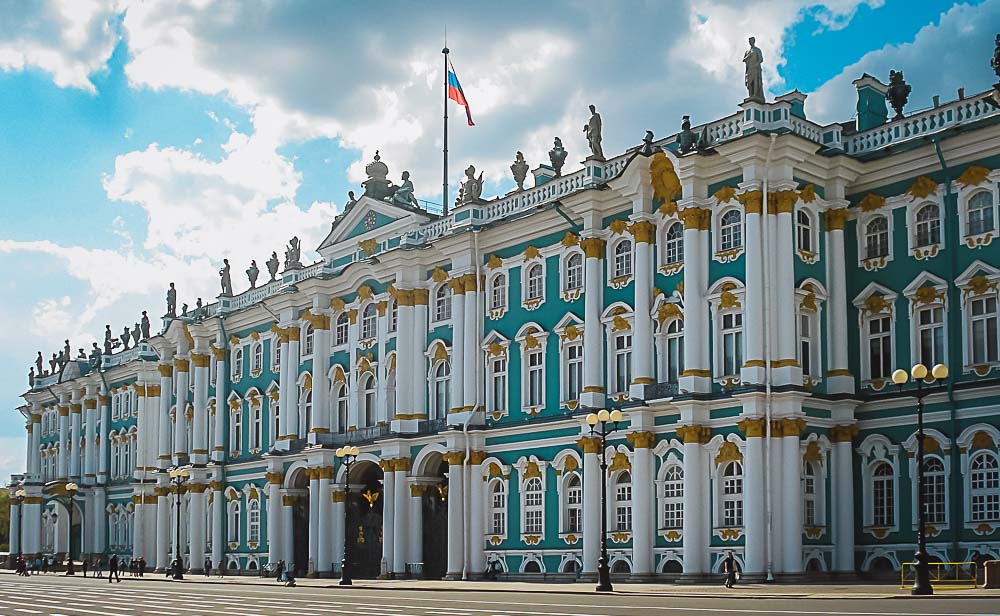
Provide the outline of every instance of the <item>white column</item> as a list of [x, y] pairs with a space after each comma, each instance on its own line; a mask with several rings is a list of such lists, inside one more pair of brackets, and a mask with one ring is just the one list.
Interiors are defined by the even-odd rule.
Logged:
[[802, 370], [797, 358], [797, 327], [787, 325], [796, 323], [798, 305], [795, 299], [794, 246], [793, 209], [798, 197], [794, 190], [783, 190], [775, 195], [777, 214], [775, 242], [771, 246], [775, 253], [776, 267], [773, 283], [775, 296], [774, 309], [770, 310], [777, 335], [777, 351], [771, 355], [778, 360], [771, 377], [776, 385], [802, 385]]
[[464, 489], [463, 482], [463, 464], [464, 452], [451, 452], [445, 456], [449, 464], [448, 473], [448, 556], [447, 577], [451, 579], [461, 579], [464, 561], [464, 543], [465, 535], [463, 525]]
[[648, 220], [638, 220], [632, 224], [632, 231], [635, 239], [634, 296], [633, 359], [633, 379], [630, 385], [630, 393], [633, 398], [644, 398], [644, 386], [655, 383], [655, 372], [653, 362], [653, 336], [652, 315], [653, 251], [656, 235], [656, 226]]
[[223, 569], [226, 565], [223, 561], [225, 544], [224, 525], [226, 501], [224, 496], [222, 480], [211, 481], [212, 496], [211, 537], [212, 553], [211, 557], [213, 568], [217, 571]]
[[[108, 467], [109, 461], [108, 451], [109, 443], [110, 409], [109, 405], [110, 401], [110, 397], [104, 392], [98, 396], [99, 410], [101, 417], [100, 425], [102, 428], [102, 433], [98, 434], [99, 448], [98, 446], [97, 476], [98, 484], [106, 484], [109, 477]], [[99, 515], [103, 516], [103, 508], [97, 508]]]
[[291, 433], [289, 426], [289, 416], [298, 409], [289, 410], [290, 390], [295, 387], [294, 378], [291, 376], [293, 372], [290, 360], [289, 345], [289, 332], [291, 328], [279, 328], [278, 335], [275, 340], [280, 345], [279, 354], [280, 360], [279, 383], [279, 433], [276, 438], [276, 449], [287, 449], [289, 445], [288, 440]]
[[287, 330], [289, 337], [287, 358], [288, 370], [288, 377], [287, 390], [281, 390], [282, 397], [287, 397], [286, 417], [287, 427], [286, 437], [292, 439], [298, 438], [299, 432], [299, 389], [298, 382], [300, 363], [300, 330], [297, 324], [292, 324]]
[[784, 514], [785, 510], [783, 477], [784, 469], [784, 457], [782, 431], [782, 420], [772, 420], [772, 429], [770, 443], [770, 453], [765, 451], [765, 472], [767, 476], [767, 484], [770, 490], [770, 512], [765, 501], [765, 524], [770, 519], [770, 543], [767, 547], [766, 553], [770, 560], [772, 574], [784, 571], [784, 536], [786, 532], [786, 526], [784, 522]]
[[[827, 387], [829, 393], [854, 393], [854, 379], [849, 370], [848, 357], [848, 339], [846, 268], [844, 245], [844, 222], [848, 214], [845, 208], [827, 210], [825, 217], [825, 225], [827, 242], [826, 269], [829, 295], [827, 328], [828, 352]], [[851, 554], [851, 570], [853, 570], [853, 553]]]
[[423, 484], [413, 483], [412, 480], [409, 486], [410, 504], [410, 513], [411, 527], [412, 531], [409, 537], [407, 562], [423, 562], [423, 527], [422, 523], [423, 517], [423, 496], [428, 486]]
[[310, 320], [313, 326], [313, 344], [314, 348], [312, 370], [312, 425], [308, 427], [310, 443], [318, 443], [318, 434], [324, 434], [330, 432], [329, 417], [329, 382], [328, 373], [330, 366], [330, 345], [329, 336], [330, 318], [325, 315], [314, 315]]
[[[154, 384], [145, 386], [146, 397], [139, 418], [138, 436], [139, 440], [139, 455], [137, 459], [137, 466], [149, 472], [153, 472], [157, 469], [158, 441], [157, 443], [158, 418], [160, 410], [160, 399], [162, 395], [162, 390], [157, 380], [153, 380]], [[88, 449], [91, 443], [88, 439]]]
[[9, 511], [9, 551], [12, 561], [20, 551], [22, 553], [21, 544], [21, 531], [20, 527], [21, 505], [16, 503], [12, 498]]
[[[229, 408], [227, 402], [227, 384], [229, 380], [227, 369], [225, 345], [220, 348], [212, 346], [210, 350], [216, 361], [215, 415], [209, 417], [208, 421], [214, 421], [213, 442], [209, 444], [211, 448], [211, 459], [218, 463], [223, 463], [225, 459], [226, 430], [228, 422]], [[225, 511], [220, 515], [225, 517]]]
[[764, 478], [765, 466], [763, 440], [764, 419], [745, 419], [746, 434], [744, 464], [744, 483], [743, 492], [744, 504], [745, 564], [744, 575], [760, 577], [766, 573], [766, 547], [767, 522], [765, 518], [765, 483]]
[[85, 411], [84, 438], [86, 444], [86, 448], [84, 454], [84, 482], [89, 485], [96, 483], [97, 471], [96, 465], [97, 457], [97, 435], [96, 430], [98, 417], [97, 402], [96, 397], [89, 397], [84, 402]]
[[479, 341], [481, 334], [477, 326], [482, 321], [478, 313], [480, 304], [479, 297], [476, 292], [477, 282], [475, 273], [470, 273], [463, 277], [464, 298], [464, 360], [463, 411], [473, 411], [477, 405], [477, 388], [480, 378], [480, 371], [483, 363]]
[[804, 419], [785, 419], [782, 423], [782, 501], [783, 506], [782, 523], [783, 572], [790, 574], [802, 573], [803, 496], [801, 482], [802, 457], [800, 453], [800, 436], [805, 423]]
[[57, 462], [57, 477], [65, 480], [68, 476], [68, 455], [69, 433], [69, 414], [70, 408], [68, 403], [59, 403], [58, 408], [59, 419], [58, 428], [59, 448]]
[[29, 419], [25, 426], [26, 432], [25, 442], [26, 480], [31, 481], [35, 480], [33, 468], [35, 454], [34, 443], [34, 433], [41, 430], [39, 425], [36, 429], [34, 421], [34, 414]]
[[106, 501], [107, 496], [105, 488], [96, 488], [94, 492], [94, 508], [97, 513], [97, 519], [93, 521], [95, 539], [94, 552], [103, 553], [107, 547]]
[[470, 498], [469, 527], [467, 539], [470, 543], [468, 572], [470, 576], [480, 577], [486, 569], [485, 540], [485, 486], [482, 469], [482, 461], [486, 456], [485, 452], [479, 451], [474, 451], [466, 472], [470, 473]]
[[653, 550], [655, 543], [656, 517], [654, 492], [654, 465], [652, 448], [655, 444], [655, 435], [651, 432], [638, 432], [628, 435], [634, 446], [632, 468], [633, 490], [633, 503], [632, 574], [638, 576], [653, 574]]
[[604, 275], [603, 264], [605, 253], [605, 241], [598, 237], [587, 237], [580, 242], [585, 254], [584, 321], [584, 353], [583, 362], [584, 382], [580, 401], [583, 406], [598, 408], [603, 406], [605, 401], [604, 362], [601, 315], [603, 304]]
[[281, 488], [282, 473], [267, 472], [267, 500], [266, 505], [267, 523], [268, 563], [276, 563], [283, 557], [281, 523], [281, 517], [282, 505], [280, 492]]
[[382, 464], [383, 472], [383, 494], [384, 498], [383, 507], [382, 558], [386, 568], [386, 573], [394, 572], [394, 563], [393, 558], [394, 552], [396, 520], [395, 515], [396, 483], [396, 473], [394, 472], [396, 460], [384, 460]]
[[27, 467], [29, 478], [33, 481], [40, 480], [41, 466], [41, 448], [40, 444], [41, 436], [41, 420], [40, 405], [34, 402], [32, 405], [31, 417], [32, 429], [28, 443]]
[[[161, 392], [158, 421], [158, 468], [163, 469], [168, 467], [172, 458], [170, 442], [171, 427], [169, 413], [173, 397], [173, 366], [169, 363], [160, 363], [158, 367], [160, 378], [160, 388]], [[106, 439], [106, 435], [102, 435], [102, 443]]]
[[832, 454], [832, 483], [833, 509], [832, 542], [834, 546], [834, 570], [838, 572], [851, 573], [855, 571], [854, 483], [852, 440], [856, 427], [852, 425], [834, 426], [831, 432], [831, 439], [834, 443]]
[[709, 347], [708, 304], [706, 299], [709, 255], [708, 234], [710, 210], [694, 207], [689, 207], [679, 212], [684, 225], [684, 269], [683, 273], [684, 293], [684, 358], [685, 368], [679, 379], [679, 388], [692, 392], [706, 393], [711, 391], [711, 371]]
[[[762, 195], [760, 190], [749, 190], [739, 195], [740, 201], [744, 204], [746, 226], [744, 243], [746, 251], [744, 257], [746, 273], [743, 313], [744, 325], [744, 363], [740, 371], [742, 382], [750, 384], [759, 384], [765, 381], [764, 340], [764, 278], [765, 258], [762, 245]], [[750, 187], [756, 186], [758, 182], [751, 182]]]
[[317, 559], [314, 564], [316, 570], [321, 577], [329, 575], [332, 570], [333, 554], [333, 501], [330, 487], [334, 469], [330, 467], [323, 467], [318, 469], [318, 503], [319, 529]]
[[345, 534], [345, 520], [346, 494], [343, 488], [343, 484], [335, 487], [332, 493], [333, 506], [332, 519], [333, 517], [332, 536], [333, 559], [336, 569], [341, 569], [344, 552]]
[[37, 555], [41, 553], [41, 520], [42, 498], [39, 493], [38, 495], [28, 495], [21, 505], [23, 509], [21, 524], [23, 528], [22, 536], [23, 544], [23, 551], [25, 555]]
[[304, 570], [308, 563], [299, 563], [295, 562], [294, 540], [294, 503], [297, 496], [289, 494], [283, 493], [282, 498], [281, 517], [282, 515], [282, 545], [284, 552], [284, 558], [288, 566], [293, 567], [297, 570]]
[[450, 382], [451, 388], [450, 396], [452, 407], [447, 413], [463, 412], [464, 382], [466, 363], [466, 346], [465, 342], [466, 330], [465, 298], [463, 278], [459, 277], [448, 282], [452, 289], [452, 339], [451, 378]]
[[[347, 406], [347, 431], [353, 430], [362, 425], [360, 414], [361, 403], [363, 395], [358, 386], [360, 374], [355, 368], [352, 356], [352, 363], [345, 369], [346, 383], [349, 392]], [[349, 321], [348, 338], [348, 349], [359, 349], [359, 339], [358, 310], [352, 308], [347, 311]]]
[[82, 402], [74, 395], [74, 400], [70, 407], [71, 411], [70, 420], [70, 440], [71, 446], [69, 466], [69, 477], [74, 481], [82, 483], [82, 467], [81, 450], [80, 446], [82, 434]]
[[166, 571], [169, 567], [169, 543], [171, 535], [170, 504], [171, 495], [164, 479], [160, 480], [155, 492], [157, 496], [156, 535], [156, 549], [154, 566], [157, 571]]
[[308, 563], [300, 563], [296, 565], [301, 568], [311, 575], [314, 573], [319, 554], [319, 502], [320, 498], [318, 469], [312, 469], [306, 470], [309, 481], [309, 510], [308, 533]]
[[427, 289], [413, 289], [414, 305], [413, 344], [410, 349], [411, 354], [409, 359], [413, 366], [411, 374], [412, 381], [410, 390], [413, 394], [413, 408], [412, 413], [426, 418], [428, 406], [427, 401], [428, 390], [427, 383], [427, 364], [424, 352], [427, 346], [428, 322], [428, 299], [429, 293]]
[[176, 410], [174, 424], [174, 442], [173, 461], [175, 465], [184, 463], [188, 455], [187, 430], [187, 418], [186, 414], [190, 375], [189, 371], [190, 363], [188, 359], [174, 359], [174, 365], [176, 377], [175, 381], [176, 389]]
[[188, 524], [190, 535], [190, 563], [189, 567], [192, 573], [203, 573], [206, 548], [206, 496], [207, 484], [188, 484], [189, 499], [188, 508], [189, 519]]
[[709, 475], [702, 443], [709, 441], [710, 431], [706, 426], [690, 425], [678, 429], [677, 433], [683, 440], [684, 467], [683, 484], [684, 496], [683, 523], [683, 541], [684, 549], [683, 572], [685, 576], [701, 576], [709, 571], [708, 554], [708, 545], [711, 532], [711, 515], [708, 507], [706, 487], [709, 481]]
[[411, 460], [407, 458], [401, 458], [396, 460], [394, 486], [394, 519], [401, 522], [394, 525], [394, 533], [392, 567], [391, 571], [396, 578], [405, 575], [409, 540], [409, 535], [414, 532], [418, 533], [423, 530], [419, 527], [413, 526], [413, 521], [410, 516], [411, 504], [410, 492], [407, 487], [407, 478]]
[[206, 464], [209, 459], [209, 446], [207, 437], [208, 427], [208, 401], [209, 373], [211, 361], [211, 356], [207, 353], [199, 353], [191, 352], [191, 361], [193, 365], [194, 391], [192, 438], [191, 449], [191, 462], [195, 464]]
[[396, 352], [396, 387], [397, 395], [396, 399], [397, 415], [408, 415], [413, 413], [411, 396], [405, 394], [415, 391], [415, 377], [413, 373], [415, 366], [412, 360], [414, 337], [414, 319], [413, 292], [409, 290], [399, 290], [396, 295], [397, 309]]
[[592, 437], [584, 437], [578, 442], [584, 452], [583, 459], [583, 491], [584, 495], [583, 504], [583, 573], [596, 573], [600, 551], [601, 481], [605, 480], [601, 473], [599, 456], [600, 446], [599, 439]]

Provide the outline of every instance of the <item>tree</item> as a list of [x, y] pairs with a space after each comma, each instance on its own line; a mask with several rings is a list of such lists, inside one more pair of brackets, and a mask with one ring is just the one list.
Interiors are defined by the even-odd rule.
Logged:
[[9, 547], [10, 539], [9, 535], [10, 531], [10, 493], [8, 489], [4, 488], [0, 488], [0, 551], [4, 552], [9, 551]]

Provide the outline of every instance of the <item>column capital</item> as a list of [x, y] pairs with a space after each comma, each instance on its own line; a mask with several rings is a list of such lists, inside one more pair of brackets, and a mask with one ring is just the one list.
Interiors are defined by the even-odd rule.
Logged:
[[469, 458], [466, 463], [473, 466], [482, 464], [488, 455], [486, 451], [471, 451]]
[[596, 454], [600, 452], [600, 439], [597, 437], [584, 436], [578, 440], [576, 444], [577, 448], [582, 449], [585, 454]]
[[784, 437], [799, 437], [805, 430], [807, 423], [805, 419], [801, 418], [785, 418], [781, 420], [781, 435]]
[[465, 451], [451, 451], [446, 453], [441, 457], [451, 466], [460, 465], [464, 462], [465, 456]]
[[108, 406], [110, 402], [110, 397], [106, 395], [100, 395], [99, 393], [98, 397], [98, 401], [101, 407], [102, 406]]
[[190, 363], [188, 359], [176, 358], [174, 360], [174, 369], [178, 372], [189, 372]]
[[96, 398], [91, 398], [84, 400], [84, 407], [89, 410], [97, 408], [97, 402], [98, 402]]
[[848, 424], [833, 426], [830, 430], [830, 437], [832, 442], [846, 442], [850, 443], [858, 433], [858, 428], [856, 424]]
[[827, 210], [824, 214], [824, 227], [827, 232], [836, 231], [843, 231], [845, 226], [845, 222], [850, 214], [847, 208], [836, 208]]
[[410, 493], [412, 497], [422, 497], [426, 491], [429, 485], [423, 484], [412, 484], [408, 487], [410, 488]]
[[655, 242], [656, 230], [655, 224], [649, 221], [644, 220], [640, 220], [631, 224], [630, 229], [635, 238], [636, 243], [652, 244]]
[[280, 472], [268, 472], [264, 475], [269, 485], [270, 484], [276, 484], [280, 485], [283, 481], [284, 477], [284, 473]]
[[768, 196], [768, 214], [788, 214], [792, 213], [795, 204], [799, 198], [798, 193], [794, 190], [781, 190], [770, 192]]
[[191, 360], [195, 368], [206, 368], [210, 366], [211, 356], [207, 353], [200, 353], [192, 352], [190, 356]]
[[346, 503], [346, 492], [343, 490], [333, 490], [331, 493], [331, 498], [332, 502], [337, 503]]
[[159, 375], [164, 378], [168, 378], [172, 377], [173, 373], [173, 368], [172, 364], [159, 364], [158, 369]]
[[73, 403], [70, 405], [70, 409], [71, 413], [76, 414], [80, 414], [82, 411], [82, 405], [79, 403]]
[[654, 447], [656, 442], [656, 434], [652, 432], [631, 432], [626, 435], [626, 440], [633, 444], [634, 449], [650, 449]]
[[761, 418], [745, 418], [737, 424], [738, 429], [748, 438], [755, 437], [763, 437], [765, 433], [765, 419]]
[[69, 414], [70, 409], [69, 405], [61, 404], [59, 405], [58, 406], [58, 412], [59, 416], [68, 416]]
[[427, 306], [429, 301], [429, 289], [418, 288], [412, 290], [413, 296], [413, 306]]
[[679, 211], [678, 214], [684, 225], [685, 230], [707, 230], [710, 228], [711, 214], [711, 210], [706, 208], [688, 207]]
[[580, 244], [587, 258], [604, 259], [605, 247], [606, 243], [604, 239], [599, 237], [589, 237], [581, 240]]
[[739, 194], [736, 197], [737, 201], [744, 207], [746, 214], [762, 214], [763, 200], [762, 190], [750, 190]]
[[213, 491], [217, 492], [223, 489], [224, 485], [222, 481], [213, 480], [209, 482], [209, 488]]
[[692, 424], [692, 425], [681, 426], [676, 429], [676, 434], [686, 444], [690, 443], [697, 444], [707, 444], [711, 438], [711, 429], [706, 426]]
[[320, 314], [314, 314], [308, 311], [305, 311], [302, 316], [303, 319], [311, 324], [314, 330], [330, 330], [331, 320], [328, 315]]

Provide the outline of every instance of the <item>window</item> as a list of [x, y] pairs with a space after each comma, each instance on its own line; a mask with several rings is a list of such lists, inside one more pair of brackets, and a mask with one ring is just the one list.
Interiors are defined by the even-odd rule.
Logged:
[[569, 533], [582, 533], [583, 492], [581, 480], [577, 473], [571, 473], [566, 480], [566, 518], [564, 532]]
[[916, 214], [916, 247], [926, 247], [931, 245], [940, 243], [940, 222], [939, 207], [935, 204], [927, 204], [920, 208]]
[[579, 400], [582, 388], [583, 376], [583, 348], [582, 343], [571, 343], [564, 346], [564, 351], [566, 359], [566, 379], [565, 383], [566, 391], [566, 401], [574, 401]]
[[683, 527], [684, 488], [683, 483], [683, 468], [679, 465], [672, 465], [666, 470], [663, 486], [661, 529], [679, 529]]
[[743, 468], [740, 462], [733, 461], [726, 466], [723, 473], [722, 498], [722, 521], [724, 527], [743, 527]]
[[342, 434], [346, 432], [347, 424], [347, 419], [348, 397], [347, 388], [345, 384], [341, 383], [335, 385], [334, 396], [335, 404], [337, 432]]
[[872, 489], [873, 501], [873, 509], [872, 524], [877, 527], [891, 527], [894, 523], [894, 478], [892, 466], [885, 462], [881, 462], [874, 468]]
[[632, 241], [624, 239], [615, 245], [613, 256], [613, 278], [624, 278], [632, 275]]
[[494, 357], [490, 359], [490, 365], [492, 384], [490, 395], [490, 412], [503, 413], [507, 411], [507, 357]]
[[492, 483], [490, 492], [491, 498], [490, 532], [494, 535], [504, 535], [506, 532], [506, 505], [507, 499], [506, 490], [504, 482], [499, 479], [495, 479]]
[[537, 300], [543, 298], [544, 286], [544, 282], [543, 269], [542, 265], [537, 263], [530, 266], [527, 271], [525, 280], [526, 282], [526, 289], [525, 300]]
[[449, 285], [446, 283], [439, 286], [435, 293], [434, 306], [434, 322], [445, 321], [451, 319], [452, 313], [452, 291]]
[[266, 405], [267, 403], [271, 419], [270, 426], [269, 445], [273, 447], [279, 435], [280, 417], [280, 408], [277, 400], [272, 402], [269, 398], [264, 400]]
[[280, 338], [274, 337], [271, 342], [271, 350], [272, 354], [271, 363], [271, 372], [274, 374], [279, 374], [281, 365], [281, 347]]
[[631, 381], [631, 370], [632, 338], [631, 334], [621, 334], [614, 337], [615, 393], [623, 393], [629, 391], [629, 385]]
[[994, 455], [987, 453], [979, 453], [972, 460], [970, 466], [971, 471], [970, 476], [971, 517], [973, 522], [996, 521], [1000, 520], [1000, 471], [997, 459]]
[[385, 390], [386, 402], [386, 416], [387, 420], [391, 420], [395, 418], [396, 412], [396, 370], [390, 370], [386, 378], [386, 386]]
[[945, 468], [940, 459], [935, 457], [925, 457], [924, 466], [924, 506], [926, 523], [940, 525], [946, 523]]
[[447, 416], [450, 405], [450, 365], [447, 361], [441, 360], [435, 368], [433, 375], [433, 386], [434, 418], [443, 418]]
[[311, 388], [307, 388], [303, 385], [300, 390], [299, 395], [300, 412], [299, 419], [298, 434], [299, 438], [306, 438], [307, 435], [313, 424], [312, 417], [313, 408], [312, 401], [312, 392]]
[[576, 291], [583, 288], [583, 255], [577, 252], [570, 255], [566, 260], [565, 279], [565, 291]]
[[615, 483], [615, 515], [614, 519], [616, 531], [631, 531], [632, 527], [632, 486], [630, 473], [626, 471], [622, 471], [618, 476]]
[[238, 455], [241, 449], [242, 441], [242, 404], [231, 411], [230, 426], [230, 450], [233, 455]]
[[723, 376], [732, 376], [739, 375], [742, 364], [742, 313], [736, 312], [722, 315], [723, 363], [722, 361]]
[[336, 321], [335, 330], [335, 345], [338, 346], [346, 345], [348, 343], [349, 333], [349, 318], [346, 312], [341, 312]]
[[919, 362], [929, 367], [933, 366], [944, 360], [944, 337], [943, 308], [939, 307], [922, 308], [918, 313], [918, 318], [917, 322], [919, 343]]
[[886, 217], [882, 216], [877, 216], [866, 225], [865, 236], [865, 259], [869, 259], [881, 257], [887, 257], [889, 253], [889, 240], [888, 221]]
[[251, 416], [250, 450], [257, 451], [262, 448], [263, 441], [262, 408], [260, 403], [255, 404], [251, 404], [250, 410]]
[[683, 262], [683, 225], [679, 222], [675, 222], [669, 226], [665, 234], [664, 251], [664, 264], [669, 265]]
[[302, 356], [309, 356], [313, 354], [315, 333], [312, 325], [308, 324], [303, 329]]
[[813, 231], [811, 218], [807, 212], [800, 210], [796, 213], [796, 225], [798, 244], [799, 250], [810, 252], [814, 252], [813, 241]]
[[389, 299], [389, 313], [388, 332], [396, 332], [398, 327], [398, 303], [393, 299]]
[[813, 345], [812, 334], [813, 330], [812, 325], [812, 315], [805, 313], [800, 313], [799, 318], [799, 360], [803, 375], [807, 376], [814, 375], [814, 370], [816, 367], [812, 365], [812, 353]]
[[262, 343], [258, 342], [252, 346], [252, 364], [251, 371], [254, 375], [258, 375], [261, 373], [263, 365], [263, 347]]
[[993, 196], [991, 192], [984, 191], [973, 195], [969, 201], [968, 210], [968, 235], [976, 235], [995, 230]]
[[891, 320], [889, 316], [872, 318], [868, 322], [868, 344], [870, 379], [880, 379], [889, 378], [892, 371], [892, 351]]
[[532, 477], [525, 483], [524, 498], [524, 534], [541, 534], [543, 531], [543, 486], [540, 478], [536, 477]]
[[739, 211], [734, 209], [727, 212], [722, 216], [720, 233], [721, 239], [721, 251], [730, 250], [742, 247], [742, 226], [741, 215]]
[[490, 310], [502, 310], [506, 308], [506, 276], [503, 274], [498, 274], [491, 280], [490, 291]]
[[376, 338], [377, 334], [377, 311], [375, 303], [369, 303], [364, 309], [362, 317], [361, 330], [361, 338], [367, 340]]
[[232, 350], [232, 362], [231, 375], [233, 380], [236, 381], [240, 380], [243, 372], [243, 348], [240, 346]]
[[377, 424], [376, 393], [375, 377], [370, 374], [363, 377], [360, 385], [362, 396], [362, 411], [364, 415], [365, 426], [373, 426]]
[[684, 357], [684, 343], [683, 320], [679, 318], [675, 318], [669, 322], [666, 328], [666, 343], [665, 356], [666, 364], [662, 377], [665, 377], [666, 381], [676, 383], [680, 375], [683, 371]]
[[228, 542], [233, 543], [238, 543], [240, 534], [240, 504], [238, 500], [234, 500], [230, 502], [228, 511], [227, 538]]
[[543, 380], [544, 376], [543, 355], [541, 350], [536, 349], [526, 353], [527, 377], [527, 395], [526, 406], [535, 407], [543, 405]]
[[973, 366], [1000, 361], [998, 354], [998, 328], [997, 297], [990, 297], [974, 299], [971, 302], [971, 357]]
[[247, 538], [249, 543], [259, 543], [260, 539], [260, 507], [258, 499], [253, 499], [248, 502], [248, 525]]
[[803, 524], [808, 527], [817, 525], [817, 479], [815, 465], [810, 462], [805, 462], [803, 470], [803, 496], [804, 500], [803, 507]]

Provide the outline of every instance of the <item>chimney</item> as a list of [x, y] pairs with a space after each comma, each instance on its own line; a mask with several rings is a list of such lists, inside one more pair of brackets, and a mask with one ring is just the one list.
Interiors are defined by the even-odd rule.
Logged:
[[887, 86], [871, 75], [866, 73], [853, 82], [857, 90], [857, 108], [856, 127], [859, 132], [871, 129], [886, 123], [888, 116], [886, 101]]
[[958, 88], [958, 96], [959, 100], [964, 100], [965, 96], [965, 89], [963, 86], [962, 88]]
[[934, 95], [932, 99], [933, 101], [933, 107], [937, 109], [940, 105], [940, 96], [938, 95]]

